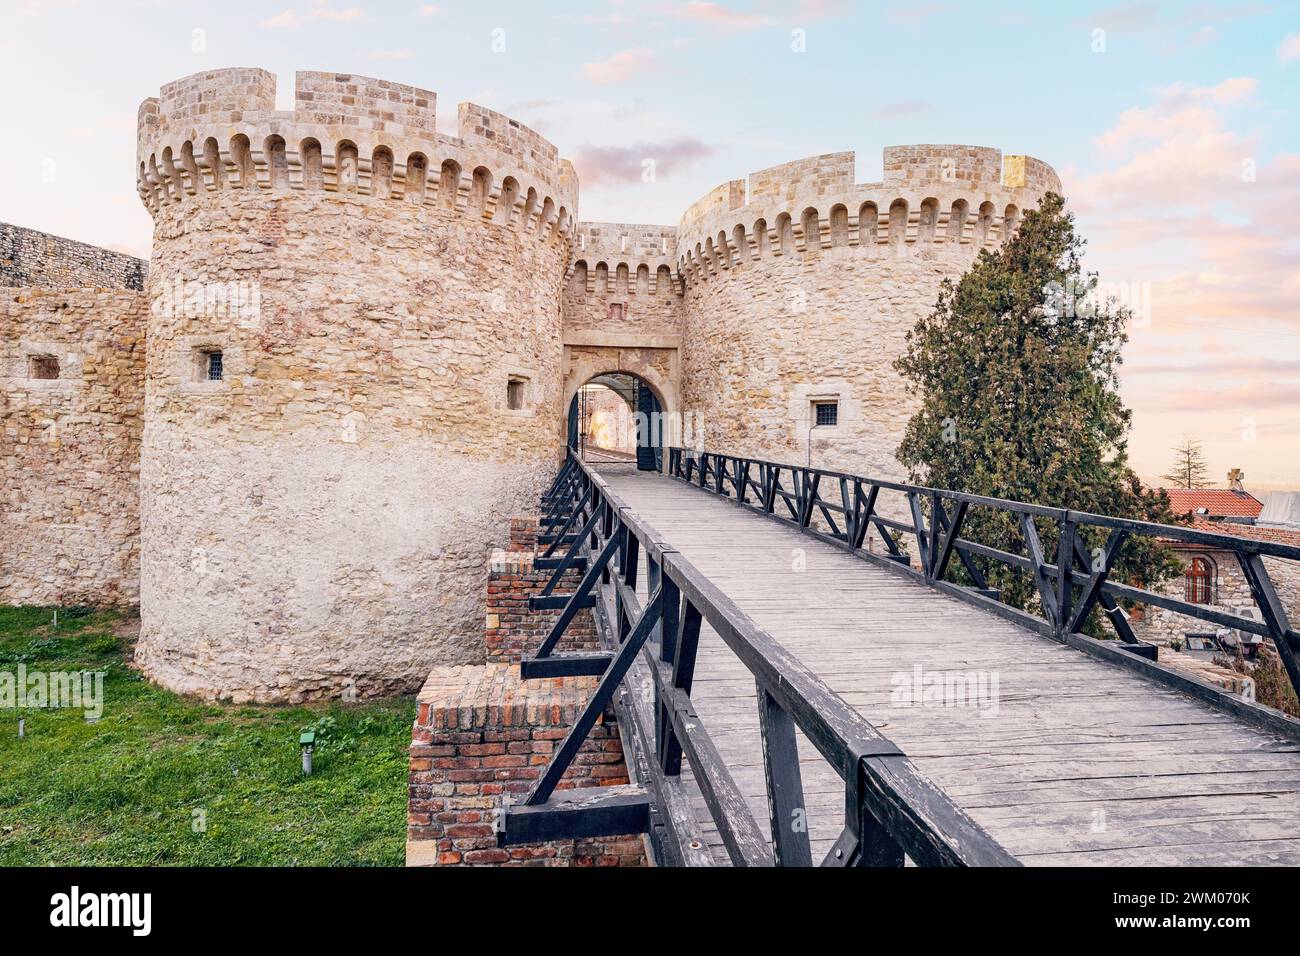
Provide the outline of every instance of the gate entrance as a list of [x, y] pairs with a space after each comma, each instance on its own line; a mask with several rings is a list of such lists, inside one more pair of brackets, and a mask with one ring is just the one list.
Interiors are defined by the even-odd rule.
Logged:
[[585, 462], [635, 462], [640, 471], [663, 470], [663, 407], [658, 397], [646, 382], [635, 375], [623, 371], [599, 374], [579, 388], [570, 403], [568, 418], [568, 444], [577, 450]]

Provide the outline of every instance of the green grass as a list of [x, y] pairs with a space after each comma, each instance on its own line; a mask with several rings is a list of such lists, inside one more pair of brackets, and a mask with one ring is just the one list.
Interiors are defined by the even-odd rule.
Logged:
[[[63, 609], [54, 628], [51, 608], [0, 608], [0, 672], [16, 673], [20, 662], [30, 671], [104, 671], [104, 712], [98, 722], [88, 722], [81, 710], [0, 709], [0, 865], [402, 865], [405, 845], [407, 760], [413, 705], [409, 698], [361, 704], [281, 707], [209, 705], [159, 689], [127, 667], [127, 623], [116, 614]], [[302, 774], [298, 735], [310, 727], [318, 732], [312, 777]], [[26, 718], [26, 739], [18, 739], [19, 717]], [[195, 825], [201, 813], [207, 829]]]

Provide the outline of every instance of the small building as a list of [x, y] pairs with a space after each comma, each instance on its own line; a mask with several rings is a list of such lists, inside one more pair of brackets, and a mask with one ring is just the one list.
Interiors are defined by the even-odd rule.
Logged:
[[[1242, 471], [1235, 469], [1228, 473], [1228, 487], [1203, 489], [1165, 489], [1174, 513], [1197, 530], [1300, 546], [1300, 493], [1274, 492], [1263, 503], [1244, 488]], [[1183, 564], [1183, 576], [1165, 582], [1158, 590], [1165, 594], [1241, 616], [1259, 620], [1259, 614], [1235, 552], [1213, 546], [1166, 540]], [[1253, 660], [1266, 638], [1236, 629], [1227, 628], [1161, 608], [1145, 608], [1141, 620], [1133, 619], [1134, 630], [1141, 639], [1207, 658], [1219, 653], [1241, 654]], [[1265, 566], [1293, 625], [1300, 620], [1300, 569], [1294, 563], [1265, 557]]]

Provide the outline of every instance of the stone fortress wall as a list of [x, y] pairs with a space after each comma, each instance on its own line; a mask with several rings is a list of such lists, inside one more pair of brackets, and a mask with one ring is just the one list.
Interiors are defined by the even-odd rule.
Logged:
[[676, 271], [677, 245], [675, 227], [640, 224], [580, 222], [564, 287], [564, 408], [579, 388], [597, 374], [622, 371], [637, 375], [655, 391], [666, 411], [680, 409], [680, 359], [684, 317], [681, 280]]
[[146, 303], [142, 293], [125, 289], [5, 289], [0, 297], [0, 520], [0, 605], [136, 605], [139, 599], [139, 473]]
[[139, 602], [139, 499], [138, 490], [146, 301], [141, 291], [148, 264], [134, 257], [6, 223], [0, 223], [0, 497], [0, 604], [88, 604], [130, 606]]
[[[156, 222], [149, 291], [156, 304], [149, 325], [142, 460], [142, 629], [137, 659], [152, 677], [175, 689], [238, 700], [381, 694], [416, 687], [434, 665], [483, 662], [482, 605], [488, 558], [510, 515], [526, 511], [556, 468], [559, 450], [549, 425], [560, 413], [561, 288], [574, 229], [577, 177], [551, 144], [514, 120], [470, 104], [460, 106], [457, 138], [436, 133], [436, 94], [393, 83], [333, 73], [298, 73], [295, 112], [275, 111], [274, 76], [258, 69], [207, 72], [169, 85], [140, 108], [139, 191]], [[204, 381], [205, 356], [221, 352], [223, 380]], [[211, 308], [189, 308], [190, 287], [216, 292]]]
[[[961, 275], [979, 249], [997, 244], [1058, 179], [1041, 161], [963, 145], [888, 148], [882, 183], [856, 184], [853, 153], [810, 157], [724, 184], [690, 207], [676, 226], [579, 222], [577, 175], [552, 144], [513, 119], [469, 103], [459, 106], [457, 137], [437, 132], [435, 93], [344, 73], [298, 73], [293, 111], [276, 111], [274, 75], [258, 69], [206, 71], [168, 85], [140, 107], [136, 188], [156, 225], [145, 293], [28, 289], [7, 298], [0, 335], [5, 493], [22, 503], [5, 529], [0, 602], [140, 602], [143, 626], [136, 657], [151, 677], [174, 689], [230, 700], [293, 700], [414, 689], [432, 667], [482, 663], [486, 566], [514, 514], [527, 514], [557, 465], [570, 397], [596, 374], [623, 371], [642, 377], [670, 413], [684, 411], [697, 421], [696, 445], [802, 461], [813, 400], [838, 399], [841, 424], [815, 432], [813, 463], [872, 474], [899, 475], [893, 452], [912, 406], [891, 366], [912, 323], [932, 307], [941, 279]], [[32, 357], [63, 353], [68, 381], [34, 381]]]
[[74, 289], [89, 288], [142, 290], [147, 272], [147, 263], [135, 257], [38, 231], [0, 222], [0, 287], [23, 287], [57, 289]]

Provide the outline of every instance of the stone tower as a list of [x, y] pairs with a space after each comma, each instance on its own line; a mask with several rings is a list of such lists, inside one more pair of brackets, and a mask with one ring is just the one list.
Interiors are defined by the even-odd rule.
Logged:
[[[883, 182], [856, 184], [854, 153], [825, 154], [770, 168], [717, 188], [686, 210], [677, 229], [678, 268], [683, 278], [682, 378], [684, 407], [702, 410], [705, 446], [777, 461], [804, 462], [810, 451], [815, 466], [890, 478], [903, 477], [894, 455], [915, 405], [891, 364], [903, 352], [907, 331], [934, 307], [941, 281], [964, 274], [981, 248], [996, 246], [1014, 231], [1024, 209], [1035, 207], [1046, 191], [1061, 191], [1057, 176], [1044, 162], [1025, 156], [1003, 156], [997, 149], [951, 145], [912, 145], [885, 149]], [[819, 404], [836, 405], [836, 425], [813, 428]]]
[[560, 414], [561, 290], [576, 218], [577, 179], [553, 145], [509, 117], [462, 103], [457, 137], [435, 131], [435, 94], [395, 83], [332, 73], [298, 73], [294, 112], [275, 111], [275, 76], [255, 68], [206, 72], [170, 84], [140, 106], [137, 187], [156, 224], [150, 273], [141, 487], [141, 634], [137, 657], [149, 675], [170, 688], [237, 700], [277, 700], [388, 692], [417, 685], [433, 664], [481, 661], [484, 562], [508, 515], [525, 510], [554, 469], [560, 449], [549, 426]]

